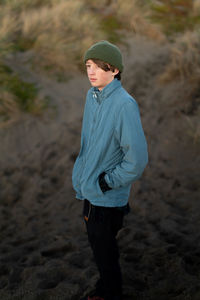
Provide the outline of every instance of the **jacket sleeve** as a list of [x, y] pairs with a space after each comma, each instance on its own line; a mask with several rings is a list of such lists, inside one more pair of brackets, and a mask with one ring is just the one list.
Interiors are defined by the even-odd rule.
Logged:
[[119, 142], [120, 147], [123, 154], [123, 158], [121, 162], [110, 172], [105, 175], [105, 179], [110, 188], [116, 188], [128, 185], [137, 180], [141, 176], [148, 161], [147, 145], [142, 126], [138, 106], [134, 100], [127, 103], [123, 106], [121, 110], [117, 121], [117, 125], [115, 129], [116, 136]]

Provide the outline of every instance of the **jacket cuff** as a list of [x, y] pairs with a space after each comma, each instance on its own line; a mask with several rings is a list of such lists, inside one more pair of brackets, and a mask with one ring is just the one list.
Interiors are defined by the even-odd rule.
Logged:
[[104, 172], [100, 174], [99, 177], [99, 185], [103, 193], [109, 190], [111, 190], [111, 189], [108, 185], [105, 179], [105, 177], [106, 173]]

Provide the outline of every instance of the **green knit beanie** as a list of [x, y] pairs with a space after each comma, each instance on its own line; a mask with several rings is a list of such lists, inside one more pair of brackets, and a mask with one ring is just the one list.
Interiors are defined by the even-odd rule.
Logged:
[[92, 45], [86, 52], [84, 58], [84, 62], [85, 64], [87, 60], [92, 59], [98, 59], [107, 63], [115, 67], [121, 72], [123, 71], [122, 55], [118, 47], [115, 45], [107, 41], [101, 41]]

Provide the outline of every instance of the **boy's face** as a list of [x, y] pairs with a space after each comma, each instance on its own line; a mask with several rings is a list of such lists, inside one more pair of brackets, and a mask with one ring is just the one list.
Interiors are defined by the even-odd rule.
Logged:
[[116, 68], [114, 72], [110, 71], [105, 71], [102, 69], [96, 64], [91, 60], [87, 60], [86, 64], [87, 74], [90, 82], [93, 87], [97, 87], [100, 91], [108, 84], [114, 79], [114, 76], [120, 71], [117, 69]]

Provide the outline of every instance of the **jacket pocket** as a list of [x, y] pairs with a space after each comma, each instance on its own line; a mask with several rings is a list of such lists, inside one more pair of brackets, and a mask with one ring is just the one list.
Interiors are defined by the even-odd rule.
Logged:
[[102, 192], [104, 193], [110, 190], [112, 189], [108, 186], [108, 185], [105, 179], [105, 177], [106, 173], [104, 172], [100, 174], [98, 178], [99, 184], [100, 187]]

